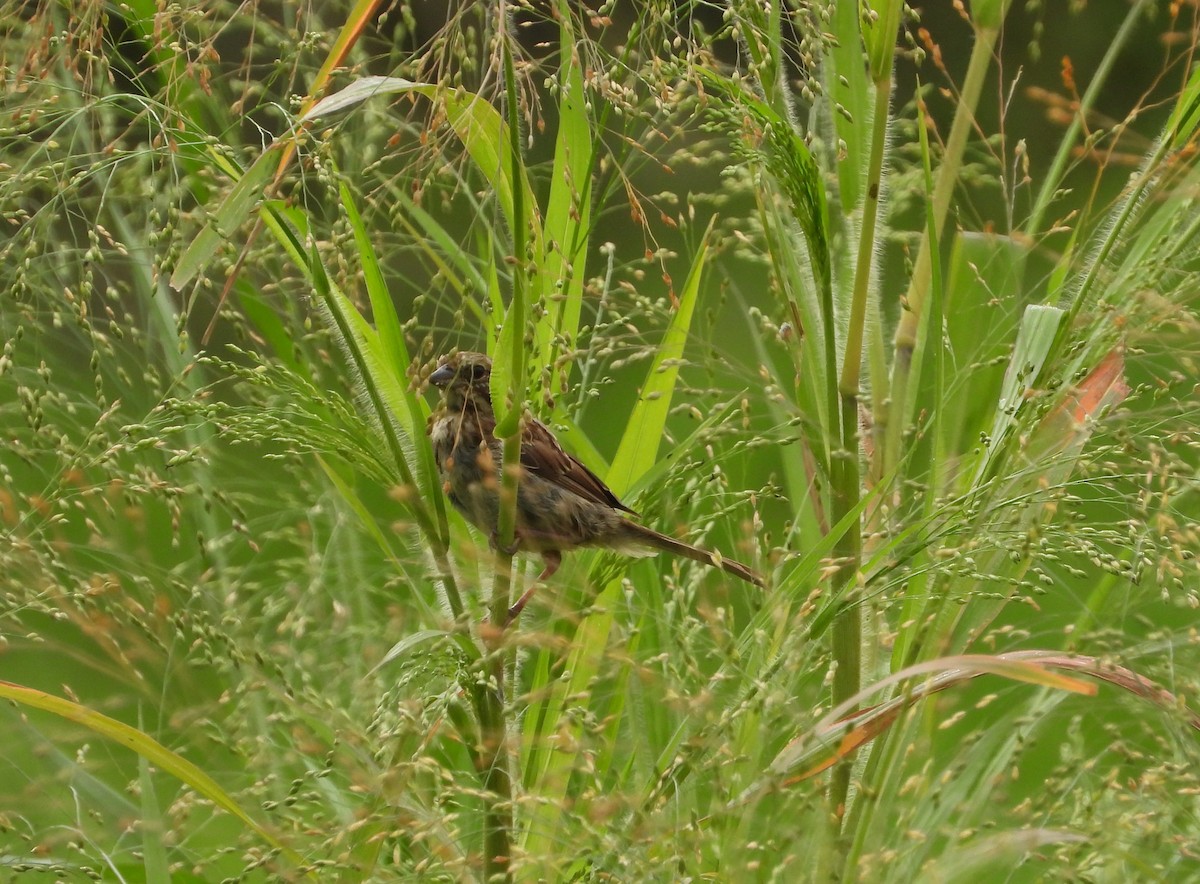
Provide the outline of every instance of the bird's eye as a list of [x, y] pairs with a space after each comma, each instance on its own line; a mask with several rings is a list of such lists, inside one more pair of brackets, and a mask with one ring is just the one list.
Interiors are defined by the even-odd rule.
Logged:
[[488, 372], [487, 367], [482, 364], [475, 364], [471, 366], [470, 375], [473, 380], [479, 380], [487, 376]]

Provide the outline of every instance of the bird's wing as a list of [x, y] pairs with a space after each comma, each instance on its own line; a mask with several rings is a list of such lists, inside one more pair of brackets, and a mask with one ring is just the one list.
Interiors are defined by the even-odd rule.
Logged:
[[540, 477], [585, 499], [636, 515], [635, 511], [624, 505], [603, 481], [578, 460], [563, 450], [549, 429], [537, 420], [526, 420], [522, 430], [521, 459], [522, 466]]

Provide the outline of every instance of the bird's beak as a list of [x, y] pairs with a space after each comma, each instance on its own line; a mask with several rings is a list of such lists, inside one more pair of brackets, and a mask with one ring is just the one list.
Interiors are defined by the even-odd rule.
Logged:
[[429, 383], [438, 387], [443, 387], [450, 383], [454, 378], [456, 373], [454, 368], [448, 364], [444, 364], [435, 370], [429, 377]]

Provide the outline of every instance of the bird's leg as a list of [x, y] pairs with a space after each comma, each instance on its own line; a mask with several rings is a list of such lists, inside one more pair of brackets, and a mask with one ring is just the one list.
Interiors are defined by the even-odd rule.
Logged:
[[508, 610], [508, 619], [506, 625], [512, 623], [519, 615], [534, 593], [539, 583], [547, 581], [558, 569], [562, 560], [561, 552], [555, 550], [547, 550], [542, 552], [544, 564], [543, 571], [530, 587]]
[[520, 536], [514, 536], [512, 543], [507, 546], [500, 546], [498, 531], [493, 531], [489, 538], [491, 547], [510, 557], [516, 554], [520, 548]]

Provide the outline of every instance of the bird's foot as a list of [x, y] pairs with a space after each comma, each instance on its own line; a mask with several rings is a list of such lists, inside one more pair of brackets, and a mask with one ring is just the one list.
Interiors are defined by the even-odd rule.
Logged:
[[560, 566], [562, 557], [560, 552], [556, 550], [545, 550], [543, 553], [544, 567], [543, 571], [535, 581], [508, 610], [505, 628], [515, 621], [534, 594], [539, 584], [547, 582]]
[[520, 545], [520, 538], [515, 535], [511, 544], [505, 545], [501, 545], [498, 532], [492, 532], [489, 539], [491, 547], [504, 555], [510, 557], [514, 555], [519, 551]]
[[538, 585], [536, 583], [526, 590], [522, 595], [508, 610], [505, 625], [506, 628], [515, 621], [534, 594]]

